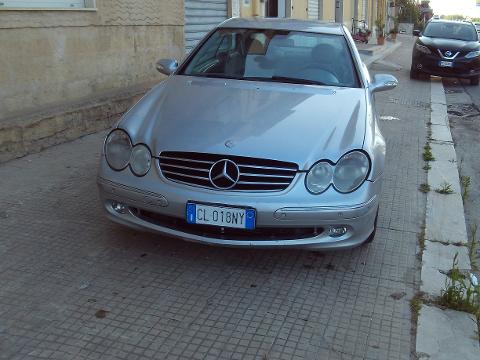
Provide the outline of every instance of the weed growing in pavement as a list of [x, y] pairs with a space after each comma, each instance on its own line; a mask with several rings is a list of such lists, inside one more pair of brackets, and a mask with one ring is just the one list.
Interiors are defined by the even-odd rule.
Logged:
[[440, 188], [435, 189], [435, 192], [442, 194], [449, 195], [449, 194], [453, 194], [454, 192], [452, 187], [450, 183], [445, 182], [443, 183], [442, 183]]
[[424, 147], [423, 158], [426, 161], [434, 161], [435, 159], [431, 151], [431, 147], [428, 141]]
[[427, 162], [425, 166], [424, 165], [423, 170], [428, 171], [432, 168], [431, 167], [428, 162]]
[[460, 161], [458, 168], [460, 179], [462, 190], [462, 198], [464, 203], [468, 198], [469, 196], [469, 191], [471, 184], [471, 178], [470, 176], [466, 176], [462, 174], [463, 166], [463, 158], [461, 158]]
[[424, 193], [428, 193], [431, 189], [429, 184], [425, 183], [422, 183], [421, 185], [420, 183], [419, 190]]
[[469, 195], [469, 190], [471, 183], [471, 177], [469, 176], [465, 176], [461, 175], [460, 179], [461, 181], [462, 191], [462, 195], [463, 201], [466, 201], [468, 199]]
[[453, 260], [452, 268], [446, 279], [445, 285], [445, 289], [441, 291], [441, 296], [438, 301], [439, 305], [446, 307], [450, 309], [468, 312], [475, 315], [478, 319], [480, 316], [480, 286], [472, 284], [472, 282], [469, 276], [462, 273], [458, 267], [458, 253], [456, 253]]
[[421, 309], [423, 303], [422, 298], [422, 293], [417, 293], [410, 301], [410, 306], [412, 313], [415, 318], [417, 318]]
[[416, 333], [418, 325], [418, 320], [422, 306], [425, 301], [424, 297], [425, 293], [418, 291], [410, 301], [410, 305], [412, 326], [412, 330]]
[[479, 244], [478, 245], [477, 236], [477, 224], [474, 224], [471, 228], [471, 241], [469, 244], [469, 254], [471, 266], [473, 270], [478, 270], [477, 257], [477, 252]]
[[423, 251], [424, 253], [425, 247], [425, 224], [422, 228], [422, 229], [418, 236], [419, 248], [418, 258], [420, 262], [422, 261]]

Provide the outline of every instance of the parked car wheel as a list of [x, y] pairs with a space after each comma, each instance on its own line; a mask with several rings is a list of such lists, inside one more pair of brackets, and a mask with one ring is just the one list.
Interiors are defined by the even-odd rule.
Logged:
[[412, 67], [411, 66], [410, 73], [410, 78], [413, 79], [419, 79], [420, 75], [418, 71], [419, 70], [416, 70]]
[[478, 86], [479, 84], [480, 77], [478, 76], [470, 78], [470, 82], [472, 86], [473, 85]]
[[377, 228], [377, 224], [378, 218], [379, 208], [377, 208], [377, 211], [376, 216], [374, 222], [374, 229], [373, 231], [364, 243], [365, 244], [371, 243], [374, 240]]

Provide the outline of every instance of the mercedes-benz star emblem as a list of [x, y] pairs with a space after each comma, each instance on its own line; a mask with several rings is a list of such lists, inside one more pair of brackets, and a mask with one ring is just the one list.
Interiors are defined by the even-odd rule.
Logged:
[[452, 54], [452, 52], [448, 50], [445, 52], [445, 56], [450, 57]]
[[240, 176], [240, 171], [236, 163], [230, 160], [226, 159], [222, 159], [214, 163], [210, 169], [209, 174], [209, 178], [211, 183], [215, 188], [223, 190], [227, 190], [232, 188], [236, 185], [239, 180]]

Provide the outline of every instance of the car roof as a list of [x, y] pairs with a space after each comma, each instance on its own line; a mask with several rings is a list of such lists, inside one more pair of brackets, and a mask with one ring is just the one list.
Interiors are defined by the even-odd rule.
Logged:
[[468, 24], [473, 25], [473, 23], [469, 21], [463, 20], [456, 20], [438, 19], [432, 19], [428, 22], [437, 23], [451, 23], [464, 24]]
[[344, 35], [343, 26], [342, 24], [327, 22], [314, 21], [300, 20], [288, 18], [260, 18], [254, 17], [252, 18], [232, 18], [225, 21], [218, 26], [221, 28], [241, 28], [264, 29], [282, 30], [299, 31], [320, 33], [340, 35]]

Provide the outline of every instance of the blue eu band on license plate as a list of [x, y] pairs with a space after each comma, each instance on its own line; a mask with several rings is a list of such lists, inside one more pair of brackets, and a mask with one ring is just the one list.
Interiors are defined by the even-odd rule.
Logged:
[[187, 203], [187, 222], [191, 224], [199, 224], [233, 228], [246, 229], [252, 230], [255, 229], [256, 217], [256, 211], [253, 209], [232, 207], [216, 205], [211, 205], [192, 203]]

